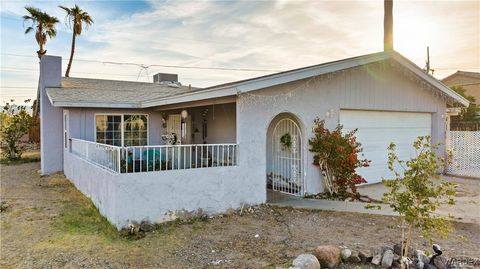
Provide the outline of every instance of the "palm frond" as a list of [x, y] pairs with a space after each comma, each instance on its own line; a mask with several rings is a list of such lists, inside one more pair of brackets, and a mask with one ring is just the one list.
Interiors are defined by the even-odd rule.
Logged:
[[33, 27], [29, 27], [25, 30], [25, 34], [27, 34], [34, 30], [34, 28]]

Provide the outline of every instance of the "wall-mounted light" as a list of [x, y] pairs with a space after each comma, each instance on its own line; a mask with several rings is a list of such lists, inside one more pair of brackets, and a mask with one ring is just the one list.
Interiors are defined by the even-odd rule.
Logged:
[[182, 110], [181, 113], [181, 117], [182, 119], [186, 119], [188, 116], [188, 111], [186, 110]]
[[329, 109], [325, 114], [326, 118], [332, 118], [334, 116], [335, 112], [335, 110], [333, 109]]

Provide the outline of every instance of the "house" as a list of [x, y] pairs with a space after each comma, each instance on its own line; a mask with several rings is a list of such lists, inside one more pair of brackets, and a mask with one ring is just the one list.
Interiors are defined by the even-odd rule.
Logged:
[[[133, 221], [149, 220], [155, 222], [167, 221], [182, 213], [200, 210], [209, 213], [218, 213], [247, 204], [257, 204], [266, 202], [267, 188], [299, 196], [322, 191], [321, 174], [318, 168], [312, 164], [313, 156], [309, 151], [308, 140], [312, 135], [312, 124], [316, 117], [324, 118], [328, 129], [342, 123], [347, 131], [358, 127], [358, 140], [363, 144], [365, 157], [372, 160], [370, 167], [358, 171], [371, 183], [378, 182], [383, 177], [391, 176], [387, 168], [387, 146], [392, 141], [397, 144], [400, 158], [412, 157], [411, 143], [418, 135], [430, 135], [435, 143], [445, 143], [447, 106], [467, 106], [469, 102], [395, 51], [385, 51], [205, 88], [198, 88], [181, 85], [173, 74], [157, 74], [153, 83], [149, 83], [61, 77], [61, 57], [45, 56], [41, 59], [40, 79], [41, 111], [41, 168], [43, 173], [62, 171], [99, 209], [113, 224], [120, 228]], [[284, 136], [289, 136], [288, 148], [281, 140]], [[444, 154], [443, 146], [438, 153]]]
[[466, 95], [475, 97], [476, 103], [480, 103], [480, 73], [476, 72], [461, 71], [460, 70], [448, 76], [441, 80], [444, 84], [450, 87], [455, 86], [459, 86], [463, 87], [466, 91], [465, 90]]

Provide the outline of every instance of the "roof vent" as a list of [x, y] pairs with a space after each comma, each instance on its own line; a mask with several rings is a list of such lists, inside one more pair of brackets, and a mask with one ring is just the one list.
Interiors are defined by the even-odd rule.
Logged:
[[178, 74], [160, 73], [158, 73], [153, 76], [153, 82], [156, 83], [160, 83], [165, 84], [165, 82], [176, 83], [178, 82]]

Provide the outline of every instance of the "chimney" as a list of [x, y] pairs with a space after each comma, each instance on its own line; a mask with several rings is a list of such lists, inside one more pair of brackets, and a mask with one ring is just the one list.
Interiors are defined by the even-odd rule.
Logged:
[[393, 11], [392, 13], [393, 7], [393, 0], [384, 0], [384, 51], [392, 51], [393, 49]]
[[63, 127], [63, 108], [53, 106], [48, 97], [46, 90], [46, 88], [57, 88], [61, 87], [62, 57], [45, 55], [41, 57], [40, 64], [39, 96], [40, 112], [40, 137], [41, 159], [41, 174], [49, 174], [54, 172], [63, 171], [63, 166], [64, 140]]
[[174, 83], [178, 82], [178, 74], [160, 73], [158, 73], [153, 76], [153, 82], [156, 83]]

